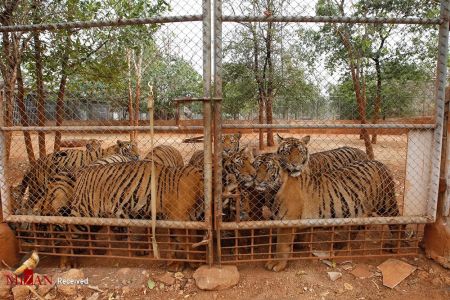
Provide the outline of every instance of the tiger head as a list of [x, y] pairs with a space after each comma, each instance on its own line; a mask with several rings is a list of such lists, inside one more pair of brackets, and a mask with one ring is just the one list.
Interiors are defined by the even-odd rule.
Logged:
[[273, 153], [264, 153], [266, 154], [261, 154], [256, 157], [253, 163], [253, 167], [255, 168], [256, 175], [254, 181], [255, 189], [259, 191], [276, 190], [280, 187], [281, 183], [280, 169], [280, 165], [277, 158], [277, 155]]
[[279, 145], [277, 151], [278, 158], [280, 163], [281, 167], [288, 172], [289, 176], [297, 177], [307, 168], [309, 161], [309, 153], [307, 145], [310, 140], [310, 136], [306, 136], [301, 139], [291, 137], [287, 138], [284, 138], [277, 134]]
[[226, 154], [231, 152], [235, 152], [239, 150], [239, 142], [241, 137], [241, 133], [237, 133], [239, 134], [233, 134], [223, 135], [221, 139], [223, 152]]
[[37, 201], [33, 208], [33, 214], [38, 215], [51, 216], [68, 215], [70, 202], [72, 198], [73, 194], [73, 190], [76, 179], [74, 174], [69, 172], [60, 172], [53, 176], [48, 178], [48, 188], [45, 196]]
[[90, 139], [86, 144], [86, 150], [92, 152], [101, 151], [101, 149], [102, 141], [94, 139]]
[[252, 152], [245, 147], [236, 152], [232, 152], [228, 154], [224, 153], [223, 158], [223, 176], [225, 183], [225, 188], [230, 189], [229, 185], [243, 185], [247, 187], [252, 185], [255, 174], [255, 170], [253, 166], [252, 167], [253, 157]]
[[104, 148], [103, 156], [107, 156], [116, 154], [120, 154], [129, 157], [134, 160], [138, 160], [139, 158], [139, 150], [137, 146], [137, 143], [133, 141], [125, 141], [117, 140], [116, 144], [105, 149]]

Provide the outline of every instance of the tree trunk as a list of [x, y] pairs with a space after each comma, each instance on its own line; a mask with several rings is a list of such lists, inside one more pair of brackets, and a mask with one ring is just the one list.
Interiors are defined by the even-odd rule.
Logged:
[[[38, 102], [37, 100], [38, 120], [38, 126], [42, 127], [45, 126], [45, 102], [44, 87], [43, 72], [42, 55], [41, 42], [39, 37], [39, 33], [34, 33], [34, 43], [35, 49], [34, 49], [36, 80], [37, 92]], [[38, 134], [39, 156], [42, 158], [46, 156], [46, 149], [45, 132], [39, 132]]]
[[[376, 95], [374, 105], [374, 109], [373, 124], [377, 124], [379, 118], [381, 107], [381, 97], [382, 87], [381, 68], [379, 56], [374, 59], [375, 63], [377, 80], [376, 91]], [[377, 142], [377, 136], [375, 132], [372, 136], [372, 144], [376, 144]]]
[[[134, 59], [135, 69], [136, 80], [135, 95], [135, 126], [139, 126], [140, 112], [140, 98], [141, 90], [142, 68], [142, 60], [143, 52], [141, 48], [137, 54], [136, 58]], [[137, 136], [137, 130], [134, 134], [134, 137], [136, 140]]]
[[[366, 124], [366, 107], [364, 101], [363, 95], [361, 93], [361, 88], [360, 81], [358, 73], [357, 68], [351, 60], [350, 64], [352, 79], [354, 87], [358, 108], [361, 124]], [[374, 155], [372, 146], [369, 135], [366, 128], [362, 128], [361, 132], [366, 148], [366, 152], [370, 159], [374, 159]]]
[[[134, 113], [133, 108], [133, 95], [132, 91], [131, 72], [131, 50], [128, 49], [126, 54], [127, 58], [128, 70], [128, 108], [129, 126], [133, 126], [134, 124], [133, 117]], [[134, 142], [134, 139], [135, 135], [133, 131], [130, 131], [130, 140]]]
[[[258, 118], [259, 124], [263, 124], [264, 122], [264, 102], [263, 97], [260, 93], [258, 102], [259, 106], [259, 113]], [[259, 149], [262, 150], [264, 149], [264, 137], [263, 130], [261, 129], [259, 129]]]
[[[24, 99], [24, 94], [25, 96], [22, 74], [20, 66], [18, 66], [17, 73], [17, 92], [18, 90], [17, 98], [17, 102], [21, 119], [22, 126], [27, 127], [29, 126], [29, 122], [26, 110]], [[26, 148], [27, 153], [29, 162], [34, 162], [36, 159], [34, 154], [31, 136], [29, 131], [24, 131], [23, 133], [24, 137], [24, 141]]]
[[[274, 71], [273, 68], [272, 55], [273, 23], [269, 22], [268, 25], [267, 35], [266, 42], [266, 60], [268, 69], [267, 84], [267, 91], [265, 99], [266, 101], [266, 118], [267, 124], [273, 124], [273, 108], [274, 90], [273, 86], [274, 84], [273, 79], [273, 75]], [[274, 145], [273, 130], [268, 128], [267, 133], [267, 144], [269, 147]]]

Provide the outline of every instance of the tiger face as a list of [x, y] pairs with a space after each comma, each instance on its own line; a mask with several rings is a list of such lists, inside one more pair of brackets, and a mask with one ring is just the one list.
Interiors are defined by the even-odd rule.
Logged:
[[252, 185], [255, 174], [255, 170], [252, 164], [253, 160], [253, 156], [251, 152], [245, 147], [235, 152], [233, 152], [229, 155], [224, 153], [223, 160], [223, 168], [225, 183], [227, 185], [242, 185], [248, 187]]
[[259, 191], [277, 190], [281, 186], [280, 166], [276, 154], [272, 153], [266, 153], [257, 156], [254, 161], [253, 166], [255, 169], [256, 175], [254, 181], [255, 189]]
[[231, 153], [229, 152], [234, 152], [239, 150], [239, 142], [241, 137], [241, 133], [236, 134], [222, 135], [221, 141], [222, 143], [222, 147], [224, 154]]
[[306, 136], [301, 139], [293, 138], [284, 138], [277, 134], [279, 145], [277, 151], [278, 158], [280, 163], [281, 167], [289, 173], [289, 176], [297, 177], [304, 171], [308, 164], [309, 160], [309, 153], [307, 145], [310, 140], [310, 136]]
[[111, 147], [112, 149], [107, 152], [108, 155], [119, 154], [129, 157], [134, 160], [138, 160], [139, 158], [139, 150], [137, 146], [137, 143], [133, 141], [125, 141], [117, 140], [117, 144]]

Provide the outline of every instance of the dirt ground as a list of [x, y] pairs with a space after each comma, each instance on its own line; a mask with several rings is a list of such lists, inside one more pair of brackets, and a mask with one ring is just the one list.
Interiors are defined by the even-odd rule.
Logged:
[[[144, 263], [98, 259], [84, 259], [78, 261], [78, 266], [89, 280], [89, 287], [79, 285], [76, 296], [63, 296], [56, 287], [50, 291], [45, 299], [87, 299], [97, 292], [99, 299], [201, 299], [207, 300], [216, 299], [396, 299], [418, 300], [423, 299], [450, 299], [450, 272], [422, 255], [417, 257], [403, 258], [401, 259], [417, 268], [411, 275], [393, 289], [383, 286], [381, 273], [377, 270], [377, 266], [387, 259], [359, 259], [348, 262], [336, 261], [336, 267], [332, 268], [320, 261], [314, 260], [291, 262], [286, 271], [275, 273], [264, 269], [262, 263], [237, 265], [241, 276], [238, 285], [226, 290], [218, 291], [202, 291], [197, 288], [192, 278], [193, 270], [188, 268], [183, 271], [183, 277], [172, 285], [159, 283], [158, 278], [166, 273], [164, 265], [153, 263]], [[53, 266], [57, 263], [57, 258], [42, 257], [42, 261], [35, 271], [41, 274], [49, 274], [55, 279], [61, 271]], [[367, 266], [373, 276], [363, 279], [356, 278], [351, 272], [357, 266]], [[342, 277], [333, 282], [327, 276], [330, 271], [342, 272]], [[153, 280], [157, 285], [151, 290], [147, 285], [149, 280]], [[168, 274], [173, 277], [174, 273]]]

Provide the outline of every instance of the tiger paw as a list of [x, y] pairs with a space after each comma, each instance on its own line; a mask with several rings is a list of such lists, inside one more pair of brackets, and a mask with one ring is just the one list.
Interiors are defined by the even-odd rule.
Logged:
[[265, 266], [266, 268], [267, 269], [272, 271], [277, 272], [281, 271], [285, 269], [287, 265], [287, 261], [269, 261], [271, 262], [267, 262]]

